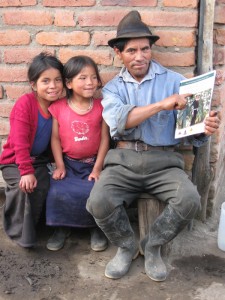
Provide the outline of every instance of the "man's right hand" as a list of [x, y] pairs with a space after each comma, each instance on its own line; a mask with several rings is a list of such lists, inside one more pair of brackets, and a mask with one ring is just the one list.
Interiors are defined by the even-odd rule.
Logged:
[[138, 106], [134, 108], [129, 112], [126, 125], [125, 127], [126, 129], [133, 128], [154, 115], [163, 110], [181, 110], [185, 108], [186, 106], [187, 100], [186, 98], [191, 95], [189, 92], [188, 94], [178, 95], [180, 94], [175, 94], [161, 101], [145, 106]]
[[193, 95], [188, 93], [189, 94], [175, 94], [161, 101], [162, 107], [163, 105], [162, 110], [181, 110], [185, 108], [186, 106], [187, 101], [187, 97]]

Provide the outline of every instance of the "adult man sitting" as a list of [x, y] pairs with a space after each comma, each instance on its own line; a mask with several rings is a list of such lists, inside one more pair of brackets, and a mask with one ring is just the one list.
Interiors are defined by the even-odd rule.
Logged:
[[[94, 185], [87, 204], [87, 209], [94, 217], [98, 225], [112, 243], [118, 247], [117, 255], [106, 265], [105, 276], [115, 279], [120, 278], [127, 273], [133, 259], [138, 255], [139, 246], [131, 226], [125, 209], [144, 192], [150, 193], [166, 204], [165, 209], [154, 222], [149, 233], [140, 244], [145, 257], [145, 272], [152, 280], [159, 281], [166, 280], [167, 270], [160, 253], [161, 246], [173, 239], [194, 217], [200, 206], [200, 197], [197, 190], [184, 171], [183, 157], [175, 151], [175, 146], [179, 144], [180, 140], [174, 138], [177, 110], [183, 109], [186, 104], [186, 95], [178, 95], [180, 81], [185, 78], [181, 75], [165, 68], [151, 58], [151, 45], [160, 38], [152, 34], [146, 24], [141, 21], [140, 14], [136, 11], [131, 11], [121, 21], [118, 26], [117, 37], [108, 42], [124, 65], [119, 75], [106, 84], [103, 90], [103, 116], [110, 128], [111, 137], [117, 142], [116, 148], [109, 151], [105, 161], [105, 167], [98, 182]], [[190, 142], [196, 146], [200, 146], [206, 141], [208, 136], [214, 133], [219, 125], [219, 120], [216, 116], [215, 112], [211, 112], [205, 123], [205, 134], [190, 137]]]

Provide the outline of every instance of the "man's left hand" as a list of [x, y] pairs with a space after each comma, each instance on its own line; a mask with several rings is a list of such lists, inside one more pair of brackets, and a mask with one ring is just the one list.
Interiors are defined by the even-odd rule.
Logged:
[[205, 122], [205, 131], [204, 133], [208, 136], [209, 136], [216, 132], [216, 131], [219, 127], [220, 123], [220, 121], [219, 117], [218, 112], [214, 111], [211, 111], [208, 117], [206, 117], [204, 124]]

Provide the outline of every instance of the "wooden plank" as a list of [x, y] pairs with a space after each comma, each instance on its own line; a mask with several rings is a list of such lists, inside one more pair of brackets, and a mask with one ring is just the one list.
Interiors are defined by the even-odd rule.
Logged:
[[141, 240], [145, 237], [154, 221], [159, 215], [163, 210], [165, 206], [165, 204], [160, 201], [155, 197], [152, 195], [146, 193], [142, 193], [138, 201], [138, 210], [139, 228], [140, 240]]

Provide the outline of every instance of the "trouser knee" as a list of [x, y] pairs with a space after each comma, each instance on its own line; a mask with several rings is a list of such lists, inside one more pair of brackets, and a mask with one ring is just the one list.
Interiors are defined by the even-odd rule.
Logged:
[[103, 194], [105, 193], [92, 193], [92, 191], [87, 201], [86, 208], [89, 213], [96, 219], [103, 219], [107, 217], [113, 212], [115, 208], [108, 200], [106, 195]]
[[199, 211], [201, 207], [200, 196], [197, 191], [192, 191], [194, 192], [189, 192], [189, 194], [180, 201], [179, 205], [173, 205], [171, 202], [171, 205], [182, 218], [185, 219], [189, 220], [193, 219], [198, 211]]

